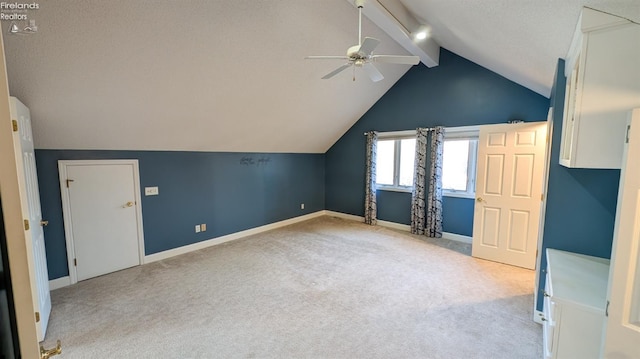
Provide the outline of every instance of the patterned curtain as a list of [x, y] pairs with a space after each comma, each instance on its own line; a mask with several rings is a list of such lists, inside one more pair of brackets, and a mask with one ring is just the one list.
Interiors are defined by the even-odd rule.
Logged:
[[442, 171], [443, 157], [444, 135], [444, 127], [435, 127], [431, 133], [431, 146], [430, 151], [431, 159], [431, 163], [429, 183], [429, 191], [426, 206], [426, 236], [438, 238], [442, 237]]
[[425, 211], [426, 177], [426, 165], [427, 137], [429, 130], [425, 128], [418, 128], [416, 131], [416, 148], [414, 170], [414, 184], [412, 192], [411, 213], [411, 233], [421, 235], [425, 233]]
[[366, 134], [366, 171], [365, 178], [366, 182], [365, 187], [364, 221], [366, 224], [375, 225], [377, 221], [376, 186], [376, 162], [377, 140], [377, 132], [371, 131]]

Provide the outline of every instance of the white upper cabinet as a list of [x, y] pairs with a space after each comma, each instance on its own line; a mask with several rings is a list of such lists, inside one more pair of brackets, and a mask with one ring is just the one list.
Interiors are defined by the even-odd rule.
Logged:
[[569, 53], [566, 60], [565, 69], [567, 84], [562, 132], [562, 139], [559, 163], [564, 166], [575, 168], [605, 168], [614, 169], [621, 168], [623, 149], [627, 128], [627, 117], [631, 108], [640, 107], [640, 26], [625, 19], [587, 8], [584, 8], [580, 17]]

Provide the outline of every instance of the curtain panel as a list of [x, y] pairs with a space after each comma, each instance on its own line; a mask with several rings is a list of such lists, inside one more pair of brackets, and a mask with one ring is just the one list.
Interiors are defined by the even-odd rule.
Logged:
[[426, 223], [425, 234], [430, 237], [442, 238], [442, 172], [443, 158], [444, 136], [444, 128], [440, 126], [433, 128], [431, 135], [430, 158], [430, 171], [428, 191], [426, 206]]
[[376, 160], [377, 142], [378, 134], [374, 131], [369, 131], [366, 135], [366, 156], [365, 193], [364, 216], [364, 223], [371, 225], [375, 225], [377, 221], [376, 186]]
[[427, 138], [429, 129], [423, 128], [418, 128], [416, 131], [416, 148], [414, 168], [414, 176], [411, 205], [411, 233], [420, 235], [425, 234], [425, 224], [426, 186], [427, 171], [426, 167], [427, 149]]

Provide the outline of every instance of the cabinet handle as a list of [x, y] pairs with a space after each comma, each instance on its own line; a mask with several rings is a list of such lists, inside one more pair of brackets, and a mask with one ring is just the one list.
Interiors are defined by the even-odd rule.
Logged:
[[543, 296], [546, 297], [550, 297], [550, 295], [545, 291], [543, 291]]
[[542, 322], [547, 321], [547, 319], [543, 317], [541, 317], [541, 321], [544, 321]]

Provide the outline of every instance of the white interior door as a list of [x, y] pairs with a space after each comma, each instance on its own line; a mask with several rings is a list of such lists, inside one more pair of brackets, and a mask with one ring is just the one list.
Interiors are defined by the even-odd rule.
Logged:
[[541, 200], [547, 126], [545, 122], [504, 124], [480, 126], [476, 182], [476, 202], [474, 212], [472, 255], [476, 257], [531, 269], [535, 268]]
[[608, 294], [609, 304], [604, 337], [603, 358], [640, 358], [640, 184], [640, 168], [638, 164], [640, 160], [640, 109], [635, 109], [628, 134], [628, 142], [623, 163], [616, 216], [610, 271]]
[[141, 264], [141, 254], [143, 253], [139, 187], [137, 160], [106, 160], [104, 161], [59, 161], [61, 187], [63, 195], [63, 203], [65, 218], [65, 229], [68, 240], [70, 267], [70, 273], [75, 271], [75, 276], [70, 275], [72, 283]]
[[30, 114], [29, 109], [16, 98], [10, 97], [10, 108], [12, 121], [16, 121], [14, 125], [14, 145], [18, 170], [25, 175], [20, 181], [20, 195], [25, 196], [29, 215], [28, 222], [29, 230], [27, 247], [30, 248], [28, 256], [30, 260], [30, 275], [38, 339], [42, 341], [45, 335], [51, 310], [51, 303], [44, 237], [44, 232], [42, 226], [46, 223], [42, 219], [40, 199], [36, 168], [33, 139], [32, 135]]

